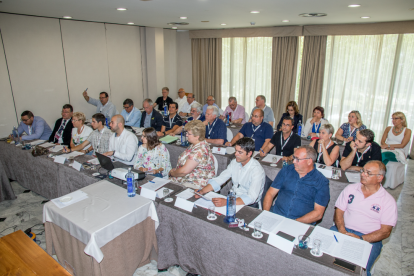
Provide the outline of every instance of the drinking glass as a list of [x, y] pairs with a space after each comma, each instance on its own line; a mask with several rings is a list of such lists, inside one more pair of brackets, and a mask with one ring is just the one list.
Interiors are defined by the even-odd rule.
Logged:
[[208, 216], [207, 218], [211, 220], [213, 220], [217, 218], [217, 217], [215, 213], [215, 206], [210, 206], [208, 209]]
[[258, 238], [262, 236], [261, 230], [262, 226], [262, 222], [257, 221], [255, 222], [254, 223], [254, 237]]
[[300, 235], [298, 237], [299, 244], [299, 248], [302, 249], [307, 249], [308, 247], [309, 242], [310, 240], [308, 236]]
[[321, 250], [320, 250], [322, 243], [322, 241], [318, 239], [315, 239], [313, 242], [313, 244], [311, 252], [312, 255], [319, 256], [321, 255]]
[[169, 189], [168, 188], [164, 188], [163, 191], [163, 198], [167, 196], [168, 196], [169, 192]]
[[339, 179], [339, 170], [338, 170], [334, 168], [332, 170], [332, 179]]

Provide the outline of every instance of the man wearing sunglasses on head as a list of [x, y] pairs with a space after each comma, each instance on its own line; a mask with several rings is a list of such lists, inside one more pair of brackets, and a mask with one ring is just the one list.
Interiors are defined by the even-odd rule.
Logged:
[[[330, 198], [329, 185], [329, 181], [315, 168], [314, 164], [317, 154], [313, 147], [306, 145], [298, 148], [293, 155], [293, 164], [285, 167], [279, 172], [265, 196], [263, 204], [263, 209], [277, 214], [303, 223], [312, 224], [322, 219], [325, 209], [328, 204]], [[273, 200], [278, 195], [274, 206], [272, 206]]]

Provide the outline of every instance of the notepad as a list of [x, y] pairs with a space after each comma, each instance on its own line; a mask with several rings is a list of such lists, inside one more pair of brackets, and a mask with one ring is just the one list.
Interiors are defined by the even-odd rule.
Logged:
[[178, 138], [177, 137], [173, 137], [173, 136], [168, 135], [164, 137], [159, 139], [162, 143], [167, 144], [172, 143], [178, 140]]

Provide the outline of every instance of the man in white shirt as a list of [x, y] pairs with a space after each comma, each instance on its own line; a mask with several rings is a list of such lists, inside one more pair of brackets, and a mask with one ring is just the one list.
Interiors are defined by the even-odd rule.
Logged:
[[115, 161], [119, 161], [125, 164], [129, 165], [133, 165], [135, 161], [135, 157], [138, 149], [138, 139], [133, 133], [128, 131], [124, 129], [125, 119], [120, 115], [116, 115], [111, 118], [110, 125], [111, 129], [114, 133], [111, 137], [109, 143], [109, 151], [102, 154], [106, 156], [114, 156]]
[[187, 102], [187, 96], [185, 94], [185, 90], [182, 88], [181, 87], [178, 91], [178, 95], [179, 97], [173, 102], [176, 102], [178, 104], [179, 108], [179, 111], [183, 105]]
[[179, 115], [182, 117], [186, 117], [191, 116], [191, 106], [193, 103], [197, 103], [194, 99], [194, 95], [193, 93], [189, 93], [187, 97], [187, 102], [182, 106], [183, 107], [179, 106]]
[[[265, 182], [265, 174], [264, 170], [258, 161], [252, 158], [253, 153], [255, 150], [255, 145], [254, 140], [248, 137], [244, 137], [237, 141], [235, 145], [235, 157], [224, 171], [217, 177], [209, 180], [207, 185], [197, 193], [204, 194], [214, 190], [216, 192], [220, 190], [221, 185], [225, 183], [230, 178], [232, 179], [233, 189], [236, 193], [237, 196], [236, 205], [249, 205], [256, 208], [261, 208], [261, 199]], [[226, 199], [222, 198], [213, 198], [212, 201], [216, 207], [226, 206]]]
[[117, 112], [115, 105], [110, 101], [109, 100], [109, 95], [105, 92], [101, 92], [99, 96], [99, 100], [89, 97], [86, 90], [82, 93], [85, 99], [88, 103], [97, 106], [96, 113], [102, 113], [108, 120], [109, 121]]

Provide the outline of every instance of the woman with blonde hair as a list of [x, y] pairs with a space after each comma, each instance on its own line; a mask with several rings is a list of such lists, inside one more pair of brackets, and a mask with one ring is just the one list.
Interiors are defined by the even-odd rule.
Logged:
[[294, 133], [298, 133], [298, 131], [297, 126], [300, 120], [303, 125], [303, 117], [300, 113], [299, 115], [299, 109], [297, 103], [294, 101], [289, 101], [286, 106], [286, 111], [287, 112], [283, 113], [278, 125], [277, 126], [277, 130], [281, 131], [281, 127], [283, 122], [283, 120], [285, 117], [289, 117], [293, 119], [294, 121], [294, 125], [293, 129]]
[[[73, 125], [71, 142], [70, 143], [70, 147], [73, 148], [78, 145], [82, 144], [89, 136], [93, 131], [91, 127], [84, 125], [86, 119], [84, 113], [80, 112], [74, 112], [72, 116], [72, 123]], [[87, 150], [90, 146], [91, 145], [87, 145], [83, 150]], [[92, 152], [89, 153], [92, 154]]]
[[383, 150], [382, 157], [383, 155], [383, 161], [385, 164], [389, 161], [399, 162], [405, 163], [408, 154], [409, 148], [409, 142], [412, 134], [411, 130], [407, 128], [407, 124], [405, 114], [402, 112], [396, 112], [392, 114], [392, 122], [394, 126], [388, 126], [385, 130], [381, 140], [381, 147]]
[[366, 129], [366, 127], [363, 123], [362, 121], [360, 112], [356, 110], [349, 112], [348, 119], [348, 123], [346, 123], [342, 124], [335, 134], [335, 138], [340, 141], [344, 141], [346, 143], [352, 141], [356, 139], [356, 133], [361, 130]]
[[188, 183], [197, 188], [202, 188], [207, 185], [207, 181], [215, 176], [214, 158], [211, 149], [205, 139], [206, 126], [199, 120], [194, 120], [185, 125], [186, 136], [188, 141], [191, 145], [179, 156], [176, 168], [172, 169], [169, 174], [171, 180], [184, 184], [184, 183]]
[[311, 148], [312, 146], [318, 154], [317, 158], [316, 163], [324, 164], [328, 166], [332, 166], [337, 167], [339, 166], [340, 156], [339, 146], [331, 139], [334, 132], [334, 127], [330, 124], [325, 124], [320, 127], [319, 139], [313, 140], [310, 144]]

